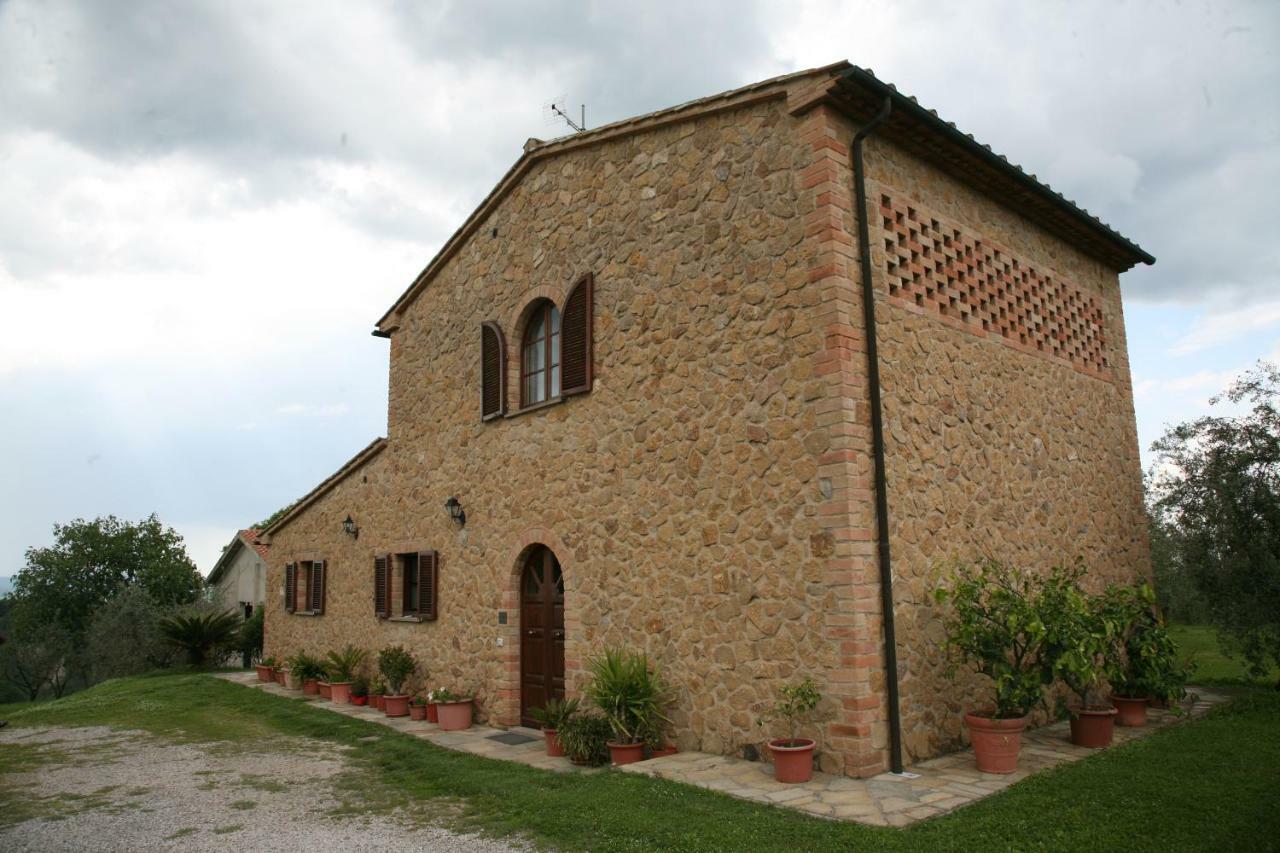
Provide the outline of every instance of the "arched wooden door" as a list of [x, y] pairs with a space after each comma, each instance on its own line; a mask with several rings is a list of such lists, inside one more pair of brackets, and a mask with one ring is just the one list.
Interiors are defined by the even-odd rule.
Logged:
[[537, 726], [528, 714], [531, 709], [540, 707], [553, 698], [563, 698], [565, 681], [564, 584], [560, 565], [554, 554], [544, 546], [537, 546], [530, 552], [523, 569], [521, 585], [521, 720], [524, 725]]

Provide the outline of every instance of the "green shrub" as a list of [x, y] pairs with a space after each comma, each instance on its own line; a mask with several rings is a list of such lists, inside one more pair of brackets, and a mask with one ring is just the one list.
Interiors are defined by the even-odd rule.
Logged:
[[1183, 698], [1192, 667], [1184, 663], [1155, 602], [1155, 594], [1149, 584], [1134, 586], [1113, 586], [1106, 591], [1104, 604], [1110, 619], [1120, 626], [1117, 638], [1117, 662], [1111, 677], [1113, 692], [1121, 696], [1154, 698], [1174, 705]]
[[558, 730], [558, 737], [567, 756], [576, 763], [597, 766], [606, 764], [611, 760], [608, 745], [613, 729], [609, 721], [604, 717], [595, 713], [579, 713], [565, 721]]
[[1052, 661], [1045, 656], [1048, 634], [1040, 612], [1043, 580], [1032, 574], [1020, 572], [993, 559], [986, 559], [973, 564], [955, 563], [934, 591], [938, 604], [949, 605], [945, 618], [948, 652], [954, 661], [950, 674], [955, 675], [955, 663], [967, 663], [991, 679], [995, 701], [995, 715], [1000, 718], [1021, 718], [1043, 699], [1045, 686], [1053, 680]]
[[238, 650], [251, 661], [259, 658], [262, 652], [264, 643], [264, 624], [265, 606], [260, 606], [255, 608], [249, 618], [244, 621], [239, 628], [236, 645]]
[[812, 678], [806, 677], [800, 684], [783, 686], [779, 691], [780, 696], [777, 702], [757, 723], [762, 726], [775, 719], [785, 720], [788, 728], [788, 739], [784, 746], [795, 746], [799, 740], [799, 720], [812, 712], [818, 704], [822, 696]]
[[287, 662], [295, 679], [300, 682], [311, 680], [318, 680], [325, 675], [325, 665], [321, 660], [301, 651], [293, 655]]
[[670, 722], [663, 712], [670, 690], [645, 654], [611, 648], [605, 650], [604, 654], [591, 660], [589, 666], [593, 677], [586, 691], [589, 698], [605, 714], [619, 743], [634, 743], [642, 741], [645, 733], [661, 722]]
[[416, 661], [412, 654], [400, 645], [384, 647], [378, 654], [378, 664], [379, 670], [386, 680], [392, 696], [401, 695], [407, 681], [414, 672], [416, 667]]

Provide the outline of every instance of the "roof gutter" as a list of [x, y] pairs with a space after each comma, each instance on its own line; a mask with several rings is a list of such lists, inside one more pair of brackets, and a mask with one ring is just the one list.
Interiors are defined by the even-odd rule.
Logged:
[[899, 685], [889, 533], [885, 449], [872, 272], [863, 154], [863, 143], [889, 116], [893, 106], [893, 99], [887, 96], [875, 117], [854, 135], [851, 146], [854, 181], [854, 203], [858, 221], [858, 238], [867, 360], [877, 525], [878, 557], [881, 597], [890, 742], [890, 766], [893, 773], [901, 774], [903, 770]]

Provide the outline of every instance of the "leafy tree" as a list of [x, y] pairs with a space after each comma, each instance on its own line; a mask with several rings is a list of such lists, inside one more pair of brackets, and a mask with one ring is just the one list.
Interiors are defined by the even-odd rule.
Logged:
[[16, 633], [27, 635], [51, 625], [62, 626], [78, 643], [87, 629], [93, 610], [126, 586], [138, 585], [160, 606], [174, 606], [195, 600], [203, 581], [176, 531], [164, 526], [154, 514], [136, 524], [110, 516], [89, 521], [80, 519], [54, 527], [55, 545], [26, 550], [26, 565], [14, 579], [14, 616]]
[[1238, 416], [1207, 416], [1173, 427], [1153, 447], [1159, 454], [1154, 485], [1157, 508], [1165, 522], [1175, 528], [1179, 558], [1194, 579], [1209, 616], [1229, 650], [1241, 651], [1255, 676], [1261, 676], [1272, 663], [1280, 665], [1280, 409], [1280, 367], [1263, 361], [1211, 402], [1216, 405], [1223, 399], [1249, 408]]
[[92, 678], [96, 681], [136, 674], [171, 665], [176, 655], [160, 634], [159, 625], [166, 612], [139, 585], [125, 588], [94, 611], [86, 635], [85, 643], [86, 657], [90, 663]]
[[29, 701], [35, 701], [46, 687], [58, 698], [66, 691], [68, 679], [67, 661], [72, 647], [69, 635], [62, 629], [54, 625], [38, 639], [25, 639], [20, 642], [11, 640], [0, 646], [0, 674], [7, 683], [18, 690]]

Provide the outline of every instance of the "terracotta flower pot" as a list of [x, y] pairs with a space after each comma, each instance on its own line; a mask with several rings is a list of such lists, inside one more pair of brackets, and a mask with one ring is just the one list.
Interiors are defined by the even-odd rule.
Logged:
[[331, 682], [330, 687], [331, 695], [330, 697], [333, 702], [339, 704], [348, 704], [352, 682], [347, 682]]
[[282, 668], [276, 668], [274, 671], [274, 680], [281, 685], [286, 685], [287, 671]]
[[1147, 714], [1148, 698], [1140, 698], [1116, 696], [1112, 696], [1112, 701], [1117, 710], [1116, 723], [1121, 726], [1132, 727], [1138, 727], [1145, 726], [1147, 722]]
[[368, 698], [367, 696], [357, 696], [353, 695], [351, 698], [351, 704], [358, 706], [364, 706], [367, 704]]
[[427, 709], [426, 705], [409, 705], [409, 715], [412, 720], [419, 721], [425, 721], [427, 716]]
[[793, 739], [778, 739], [769, 741], [767, 745], [773, 757], [775, 781], [785, 783], [802, 783], [811, 780], [813, 771], [813, 755], [815, 744], [814, 740], [803, 738]]
[[319, 683], [317, 679], [307, 679], [303, 683], [302, 688], [304, 695], [319, 695]]
[[430, 723], [439, 723], [437, 703], [433, 702], [429, 702], [427, 705], [427, 715], [426, 720]]
[[1090, 748], [1102, 748], [1110, 745], [1113, 739], [1115, 718], [1118, 711], [1114, 708], [1087, 708], [1074, 711], [1070, 721], [1071, 741], [1074, 745]]
[[1027, 724], [1027, 717], [1004, 719], [967, 712], [965, 719], [974, 749], [978, 769], [982, 772], [1004, 774], [1015, 773], [1021, 744], [1021, 735]]
[[557, 729], [542, 729], [544, 736], [546, 748], [546, 755], [553, 757], [563, 757], [565, 753], [558, 737]]
[[385, 711], [385, 696], [382, 694], [374, 694], [371, 698], [373, 705], [378, 711]]
[[678, 750], [675, 745], [668, 744], [660, 748], [649, 750], [649, 758], [652, 759], [666, 757], [677, 754]]
[[260, 664], [255, 666], [259, 682], [269, 682], [273, 680], [274, 676], [274, 672], [272, 666], [262, 665]]
[[643, 742], [631, 744], [623, 744], [610, 741], [608, 745], [611, 754], [612, 764], [616, 766], [634, 763], [644, 760], [644, 746]]
[[437, 711], [440, 728], [446, 731], [463, 730], [471, 727], [473, 714], [473, 703], [471, 699], [454, 702], [437, 703]]
[[403, 717], [409, 715], [409, 703], [411, 697], [407, 694], [402, 694], [398, 695], [388, 695], [384, 696], [384, 711], [387, 717]]
[[330, 699], [331, 697], [330, 683], [322, 681], [318, 683], [319, 696], [325, 699]]

